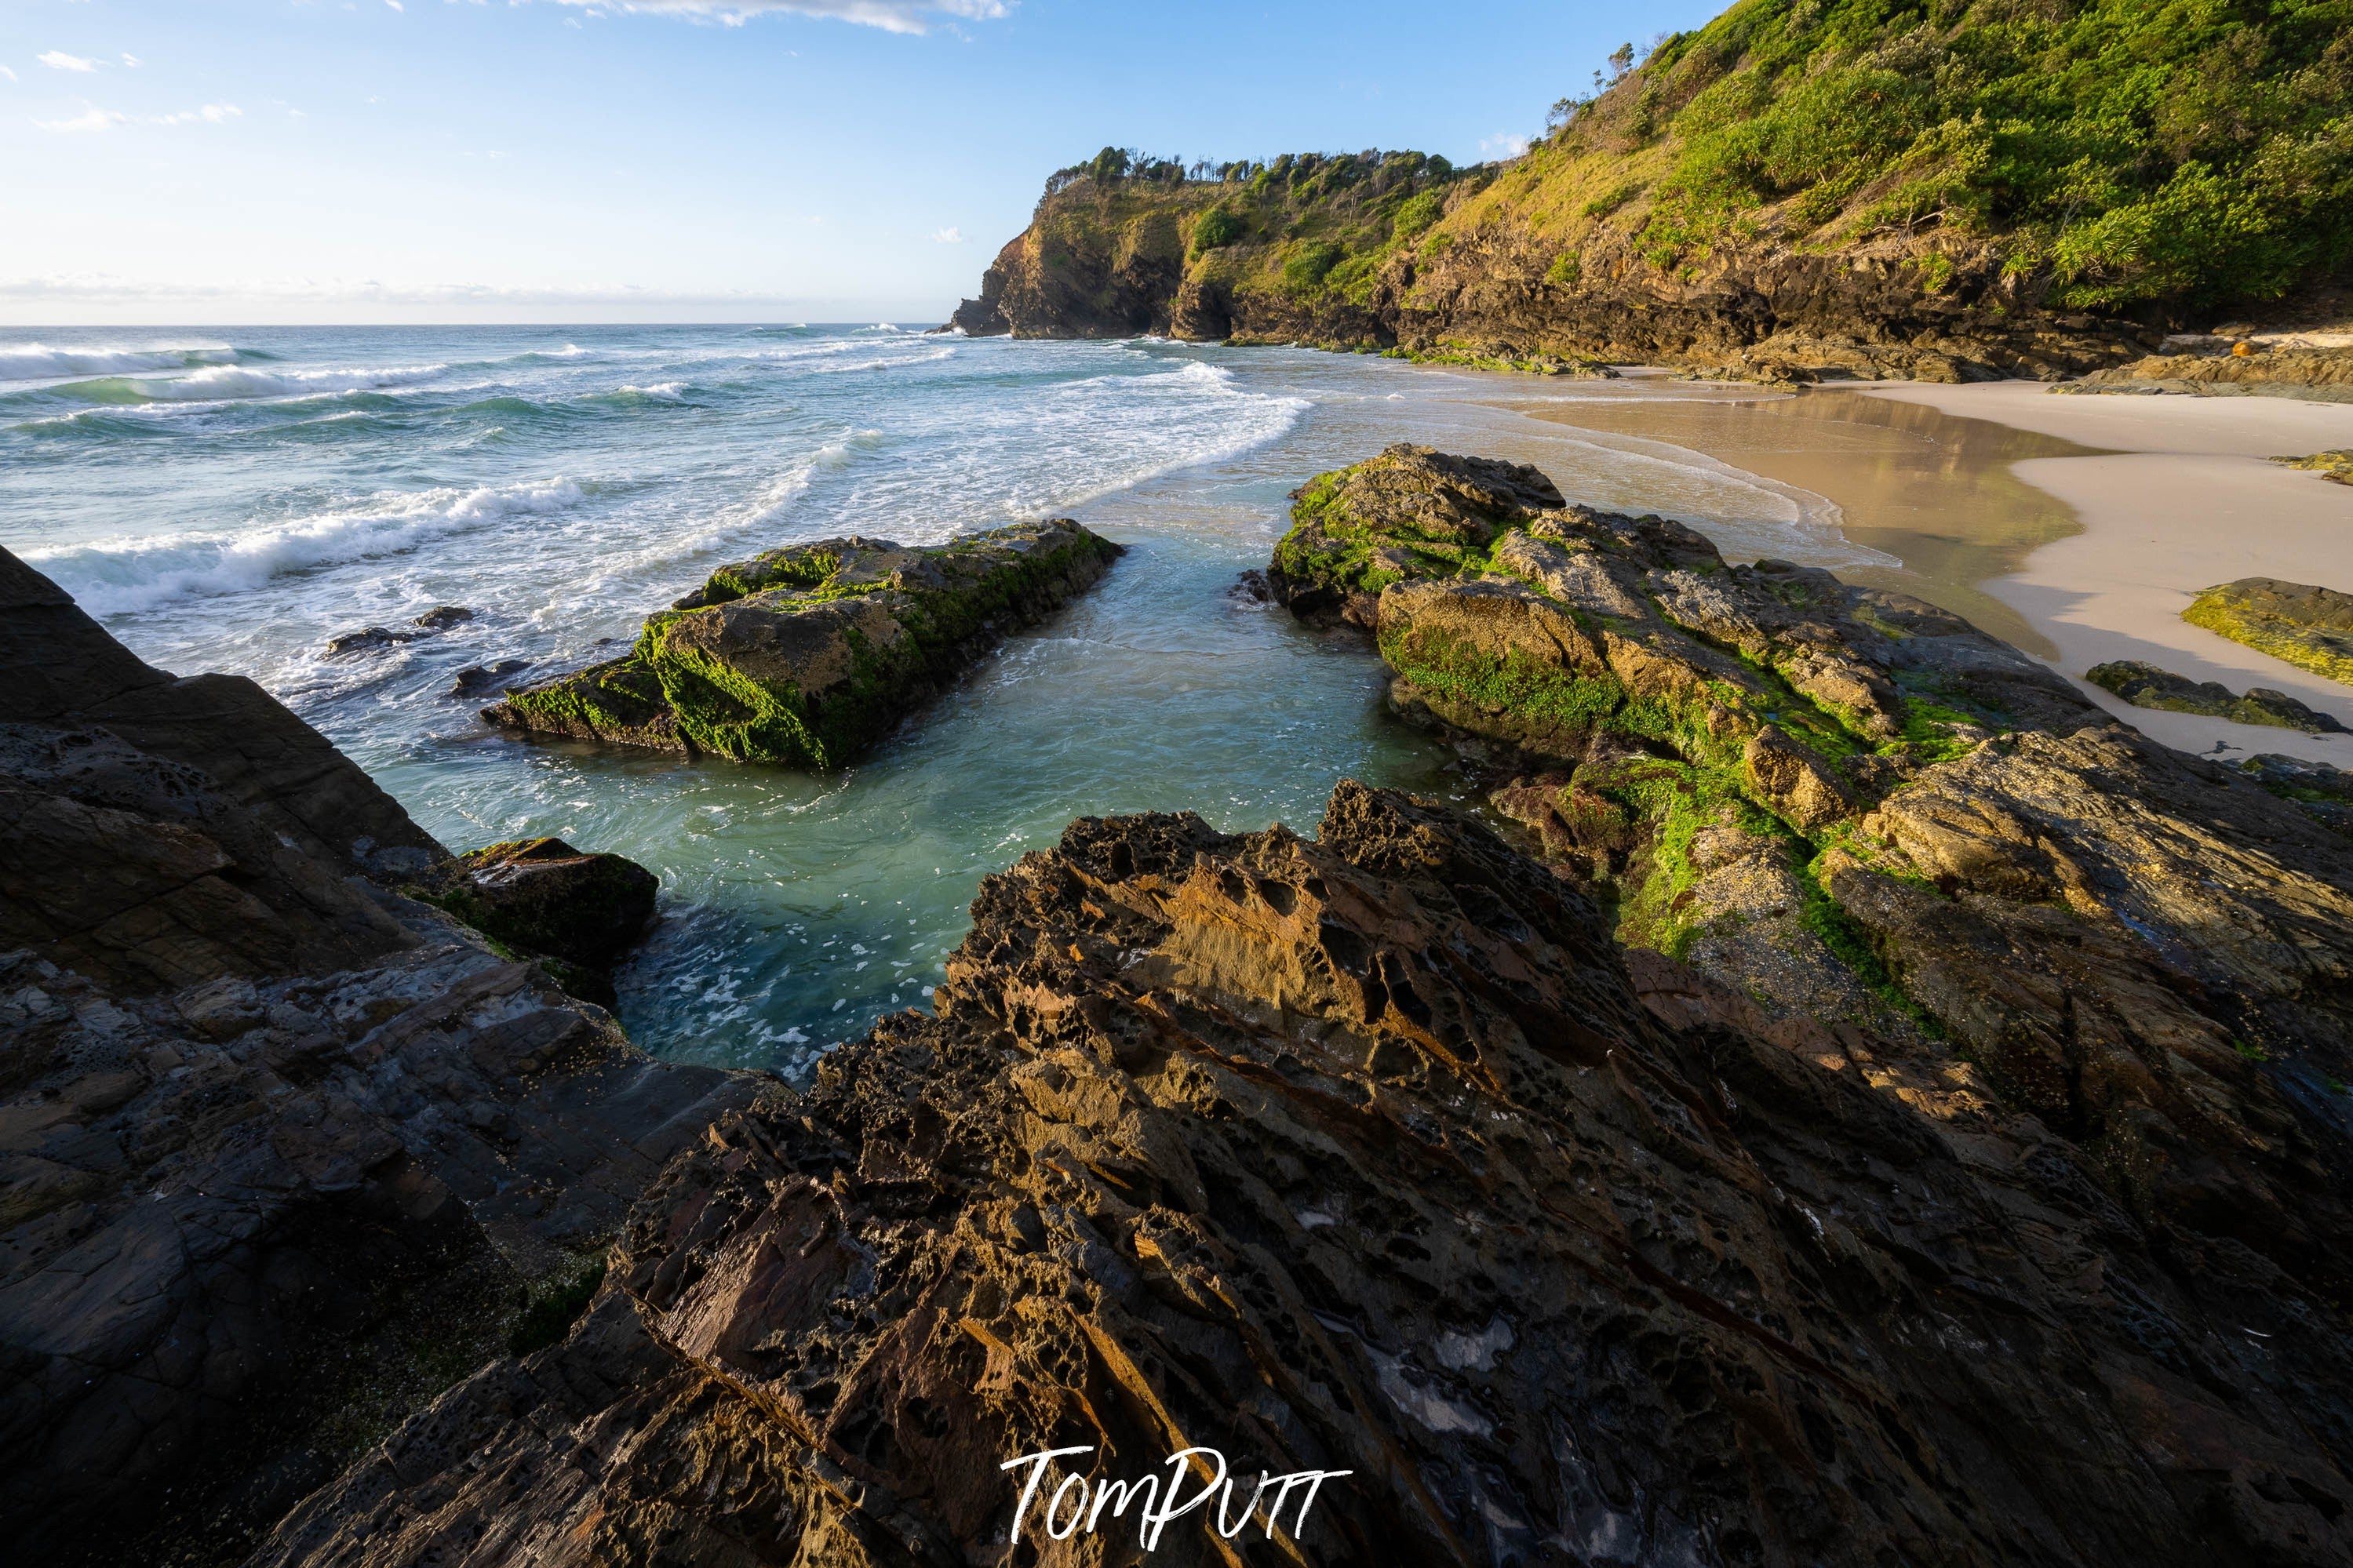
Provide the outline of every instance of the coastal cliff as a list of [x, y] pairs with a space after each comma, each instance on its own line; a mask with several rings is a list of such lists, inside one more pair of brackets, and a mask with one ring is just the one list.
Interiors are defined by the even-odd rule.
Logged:
[[2010, 374], [2054, 379], [2142, 358], [2171, 327], [2235, 304], [2276, 300], [2337, 275], [2352, 251], [2345, 155], [2329, 130], [2353, 103], [2353, 58], [2342, 18], [2325, 4], [2280, 6], [2260, 20], [2216, 8], [2188, 16], [2114, 0], [2031, 13], [1984, 0], [1939, 6], [1746, 0], [1696, 32], [1672, 37], [1591, 100], [1562, 100], [1551, 129], [1520, 157], [1462, 170], [1418, 153], [1302, 154], [1210, 170], [1105, 154], [1054, 176], [1028, 231], [1006, 247], [953, 321], [968, 332], [1086, 337], [1160, 331], [1184, 338], [1308, 343], [1542, 371], [1634, 361], [1769, 381], [1847, 374], [1951, 381]]

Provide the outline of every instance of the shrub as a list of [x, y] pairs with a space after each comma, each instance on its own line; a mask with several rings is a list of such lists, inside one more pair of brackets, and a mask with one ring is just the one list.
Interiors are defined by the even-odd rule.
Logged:
[[1202, 214], [1193, 229], [1192, 247], [1198, 252], [1206, 252], [1231, 244], [1241, 237], [1245, 226], [1239, 214], [1225, 206], [1215, 206]]
[[1392, 220], [1391, 236], [1398, 242], [1409, 241], [1431, 227], [1443, 216], [1444, 201], [1442, 195], [1436, 191], [1424, 191], [1410, 197], [1398, 207]]
[[1284, 283], [1294, 291], [1305, 291], [1321, 286], [1325, 278], [1341, 260], [1345, 253], [1343, 247], [1335, 242], [1317, 241], [1300, 245], [1283, 264]]

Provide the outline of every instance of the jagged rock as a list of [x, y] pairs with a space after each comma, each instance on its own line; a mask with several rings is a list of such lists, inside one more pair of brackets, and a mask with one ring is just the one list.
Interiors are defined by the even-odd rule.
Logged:
[[2181, 615], [2183, 619], [2333, 680], [2353, 685], [2353, 595], [2324, 587], [2253, 576], [2204, 590]]
[[[1983, 1091], [1966, 1067], [1852, 1028], [1767, 1019], [1743, 997], [1655, 955], [1629, 971], [1582, 896], [1459, 816], [1344, 783], [1313, 843], [1282, 830], [1228, 837], [1191, 816], [1089, 820], [984, 886], [932, 1016], [899, 1015], [831, 1056], [805, 1096], [728, 1121], [664, 1173], [617, 1248], [602, 1296], [560, 1347], [479, 1373], [284, 1521], [256, 1568], [522, 1560], [571, 1542], [604, 1559], [818, 1565], [991, 1562], [2012, 1563], [2353, 1562], [2353, 1356], [2333, 1300], [2247, 1248], [2120, 1207], [2090, 1152]], [[1168, 1473], [1168, 1454], [1215, 1447], [1249, 1486], [1261, 1471], [1335, 1470], [1295, 1541], [1254, 1526], [1222, 1542], [1188, 1514], [1143, 1556], [1132, 1510], [1064, 1546], [1041, 1541], [1043, 1500], [1060, 1488]], [[1005, 1461], [1062, 1446], [1088, 1450], [1056, 1465], [1008, 1551], [1021, 1491]]]
[[2084, 679], [2139, 707], [2191, 713], [2319, 733], [2345, 732], [2346, 727], [2331, 715], [2315, 710], [2297, 700], [2274, 689], [2252, 688], [2242, 697], [2217, 681], [2195, 682], [2142, 661], [2124, 660], [2102, 664], [2088, 670]]
[[475, 698], [505, 689], [513, 678], [533, 667], [533, 661], [520, 658], [507, 658], [488, 666], [470, 666], [458, 672], [446, 696], [455, 699]]
[[2242, 342], [2220, 353], [2156, 354], [2095, 371], [2051, 390], [2060, 393], [2283, 396], [2322, 402], [2353, 402], [2353, 351], [2314, 347], [2249, 353], [2250, 345]]
[[476, 618], [476, 612], [468, 607], [456, 605], [442, 605], [430, 610], [414, 618], [410, 625], [434, 632], [443, 631]]
[[856, 537], [793, 546], [717, 570], [703, 586], [652, 617], [628, 656], [512, 690], [482, 716], [491, 723], [522, 731], [823, 768], [839, 766], [877, 741], [1007, 633], [1039, 620], [1101, 577], [1121, 548], [1070, 520], [1013, 525], [921, 549]]
[[2239, 772], [2267, 791], [2285, 800], [2334, 830], [2353, 837], [2353, 773], [2325, 763], [2278, 754], [2253, 755], [2239, 763]]
[[[1499, 812], [1528, 827], [1538, 848], [1609, 902], [1621, 939], [1686, 958], [1775, 1014], [1805, 1013], [1967, 1050], [1999, 1090], [2093, 1150], [2120, 1199], [2261, 1251], [2304, 1279], [2334, 1278], [2320, 1235], [2336, 1235], [2344, 1200], [2324, 1176], [2353, 1137], [2353, 1102], [2311, 1086], [2353, 1079], [2353, 1003], [2336, 976], [2353, 973], [2353, 864], [2344, 841], [2315, 823], [2346, 812], [2328, 771], [2241, 773], [2167, 752], [2113, 721], [2055, 673], [1932, 606], [1776, 562], [1728, 568], [1701, 536], [1664, 520], [1618, 518], [1567, 505], [1504, 530], [1485, 549], [1414, 557], [1411, 576], [1381, 591], [1378, 637], [1397, 707], [1470, 744]], [[1409, 507], [1363, 548], [1416, 535]]]

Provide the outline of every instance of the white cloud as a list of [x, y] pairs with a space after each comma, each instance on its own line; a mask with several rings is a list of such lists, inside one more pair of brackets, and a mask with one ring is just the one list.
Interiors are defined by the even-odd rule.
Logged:
[[5, 78], [7, 81], [16, 82], [18, 79], [13, 69], [4, 65], [0, 65], [0, 78]]
[[99, 63], [96, 59], [70, 55], [59, 50], [51, 50], [37, 56], [38, 62], [52, 69], [80, 73], [90, 73], [97, 69]]
[[1493, 136], [1482, 139], [1479, 145], [1482, 153], [1491, 156], [1499, 155], [1507, 158], [1520, 157], [1529, 150], [1530, 138], [1525, 135], [1505, 132], [1499, 132]]
[[242, 116], [243, 110], [236, 104], [206, 104], [198, 110], [176, 112], [154, 117], [153, 123], [168, 126], [199, 122], [219, 124]]
[[128, 117], [122, 114], [86, 105], [84, 113], [70, 120], [34, 121], [37, 128], [55, 133], [65, 134], [100, 132], [128, 122]]
[[991, 20], [1008, 16], [1012, 0], [557, 0], [561, 4], [606, 10], [681, 16], [738, 26], [761, 14], [785, 13], [836, 19], [903, 34], [923, 34], [934, 20]]
[[398, 12], [406, 10], [401, 0], [385, 0], [385, 4], [391, 8]]
[[951, 245], [959, 245], [965, 243], [965, 237], [962, 235], [959, 227], [952, 226], [935, 231], [928, 237], [934, 243]]
[[140, 67], [142, 62], [139, 58], [126, 52], [120, 57], [125, 68], [135, 68]]

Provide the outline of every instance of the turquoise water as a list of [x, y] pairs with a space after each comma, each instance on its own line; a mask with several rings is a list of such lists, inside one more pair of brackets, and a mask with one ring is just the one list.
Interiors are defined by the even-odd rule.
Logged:
[[[968, 340], [871, 327], [244, 330], [203, 333], [0, 333], [0, 541], [61, 583], [138, 653], [166, 668], [250, 674], [332, 737], [453, 848], [533, 833], [633, 856], [663, 878], [663, 921], [620, 983], [623, 1022], [657, 1054], [793, 1072], [885, 1011], [923, 1002], [982, 876], [1051, 842], [1075, 815], [1185, 808], [1229, 830], [1313, 822], [1340, 776], [1446, 793], [1445, 753], [1380, 711], [1381, 667], [1355, 642], [1314, 635], [1228, 592], [1241, 569], [1264, 564], [1298, 482], [1401, 438], [1537, 460], [1576, 498], [1686, 517], [1737, 552], [1842, 564], [1858, 559], [1817, 503], [1672, 448], [1569, 431], [1495, 406], [1498, 398], [1704, 395], [1642, 382], [1564, 388], [1303, 351]], [[1101, 586], [1056, 621], [1009, 641], [960, 688], [853, 768], [829, 777], [495, 737], [446, 689], [462, 666], [516, 657], [549, 671], [588, 659], [720, 563], [784, 542], [855, 531], [919, 543], [1024, 515], [1073, 514], [1131, 548]], [[454, 631], [364, 657], [325, 658], [328, 637], [445, 604], [479, 613]]]

